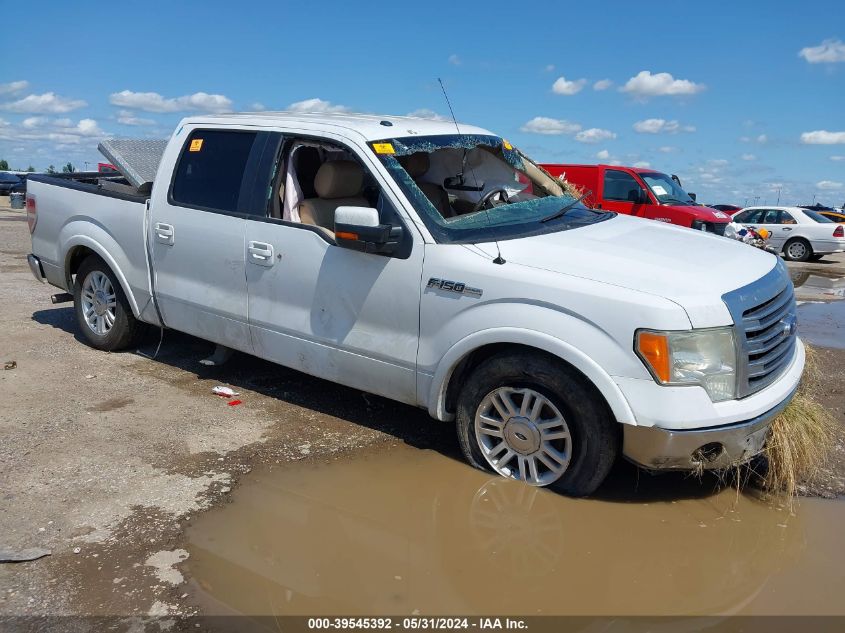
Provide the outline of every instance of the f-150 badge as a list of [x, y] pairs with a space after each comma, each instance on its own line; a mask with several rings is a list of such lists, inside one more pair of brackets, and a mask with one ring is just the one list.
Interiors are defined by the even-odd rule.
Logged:
[[467, 286], [466, 283], [436, 278], [429, 278], [427, 285], [427, 289], [440, 290], [476, 297], [480, 297], [483, 292], [481, 289]]

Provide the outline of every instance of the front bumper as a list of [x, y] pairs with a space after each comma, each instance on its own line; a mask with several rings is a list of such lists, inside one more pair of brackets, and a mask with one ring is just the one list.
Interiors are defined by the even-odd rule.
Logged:
[[32, 254], [27, 254], [27, 260], [28, 264], [33, 275], [37, 280], [43, 283], [47, 283], [47, 279], [45, 275], [40, 261], [37, 257]]
[[762, 451], [768, 438], [771, 421], [787, 406], [795, 394], [794, 389], [783, 401], [765, 413], [747, 421], [714, 428], [675, 430], [652, 427], [643, 427], [624, 425], [623, 453], [627, 459], [644, 468], [652, 470], [690, 470], [702, 468], [708, 470], [723, 469], [744, 463]]

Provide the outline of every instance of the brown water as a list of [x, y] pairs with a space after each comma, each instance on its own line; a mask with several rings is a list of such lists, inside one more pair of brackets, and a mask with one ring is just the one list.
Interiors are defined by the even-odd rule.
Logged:
[[803, 340], [817, 346], [830, 348], [845, 349], [845, 301], [838, 302], [810, 303], [798, 306], [798, 314], [799, 335]]
[[635, 489], [632, 479], [625, 479], [628, 493], [602, 492], [606, 499], [575, 500], [484, 474], [435, 452], [400, 446], [364, 456], [257, 471], [245, 478], [229, 504], [199, 517], [188, 533], [190, 557], [182, 567], [191, 579], [191, 599], [208, 614], [293, 615], [346, 614], [378, 615], [605, 614], [845, 614], [845, 502], [803, 499], [794, 514], [729, 490], [713, 495], [712, 486], [670, 476], [642, 476]]

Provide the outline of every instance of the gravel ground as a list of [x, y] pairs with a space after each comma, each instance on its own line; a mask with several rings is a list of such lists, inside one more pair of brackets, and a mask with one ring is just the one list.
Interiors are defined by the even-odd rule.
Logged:
[[[0, 370], [3, 403], [0, 412], [0, 547], [16, 551], [34, 547], [51, 549], [52, 555], [33, 562], [0, 565], [0, 615], [86, 614], [132, 617], [186, 613], [176, 565], [185, 555], [180, 548], [183, 531], [196, 513], [224, 500], [240, 477], [258, 463], [330, 458], [352, 450], [402, 441], [456, 456], [457, 449], [451, 426], [432, 422], [423, 411], [338, 386], [240, 354], [222, 368], [207, 368], [197, 362], [213, 351], [209, 343], [167, 331], [158, 358], [152, 358], [160, 336], [153, 331], [138, 351], [112, 354], [92, 350], [80, 341], [71, 304], [51, 305], [49, 298], [57, 289], [33, 281], [24, 257], [31, 245], [23, 213], [9, 210], [3, 197], [0, 212], [0, 362], [16, 361], [14, 369]], [[824, 349], [820, 359], [831, 379], [823, 400], [844, 423], [845, 352]], [[841, 495], [845, 458], [842, 444], [835, 469], [822, 495]], [[218, 384], [234, 387], [243, 403], [233, 407], [210, 392]]]

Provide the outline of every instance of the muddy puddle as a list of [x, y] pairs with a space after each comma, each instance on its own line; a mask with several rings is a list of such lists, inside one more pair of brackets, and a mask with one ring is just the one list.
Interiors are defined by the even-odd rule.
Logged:
[[190, 579], [190, 600], [207, 614], [289, 615], [354, 614], [370, 615], [531, 614], [627, 615], [728, 614], [845, 614], [845, 502], [803, 498], [795, 514], [730, 490], [714, 493], [711, 484], [670, 476], [652, 477], [625, 469], [627, 493], [602, 489], [597, 499], [577, 500], [487, 475], [433, 451], [399, 446], [362, 456], [255, 471], [244, 479], [228, 504], [198, 517], [187, 532], [189, 559], [181, 566]]
[[845, 302], [828, 302], [808, 303], [798, 306], [798, 314], [799, 335], [804, 341], [817, 346], [830, 348], [845, 349]]
[[845, 299], [845, 277], [828, 274], [791, 269], [790, 274], [795, 290], [796, 299], [800, 302], [807, 301], [833, 301]]

